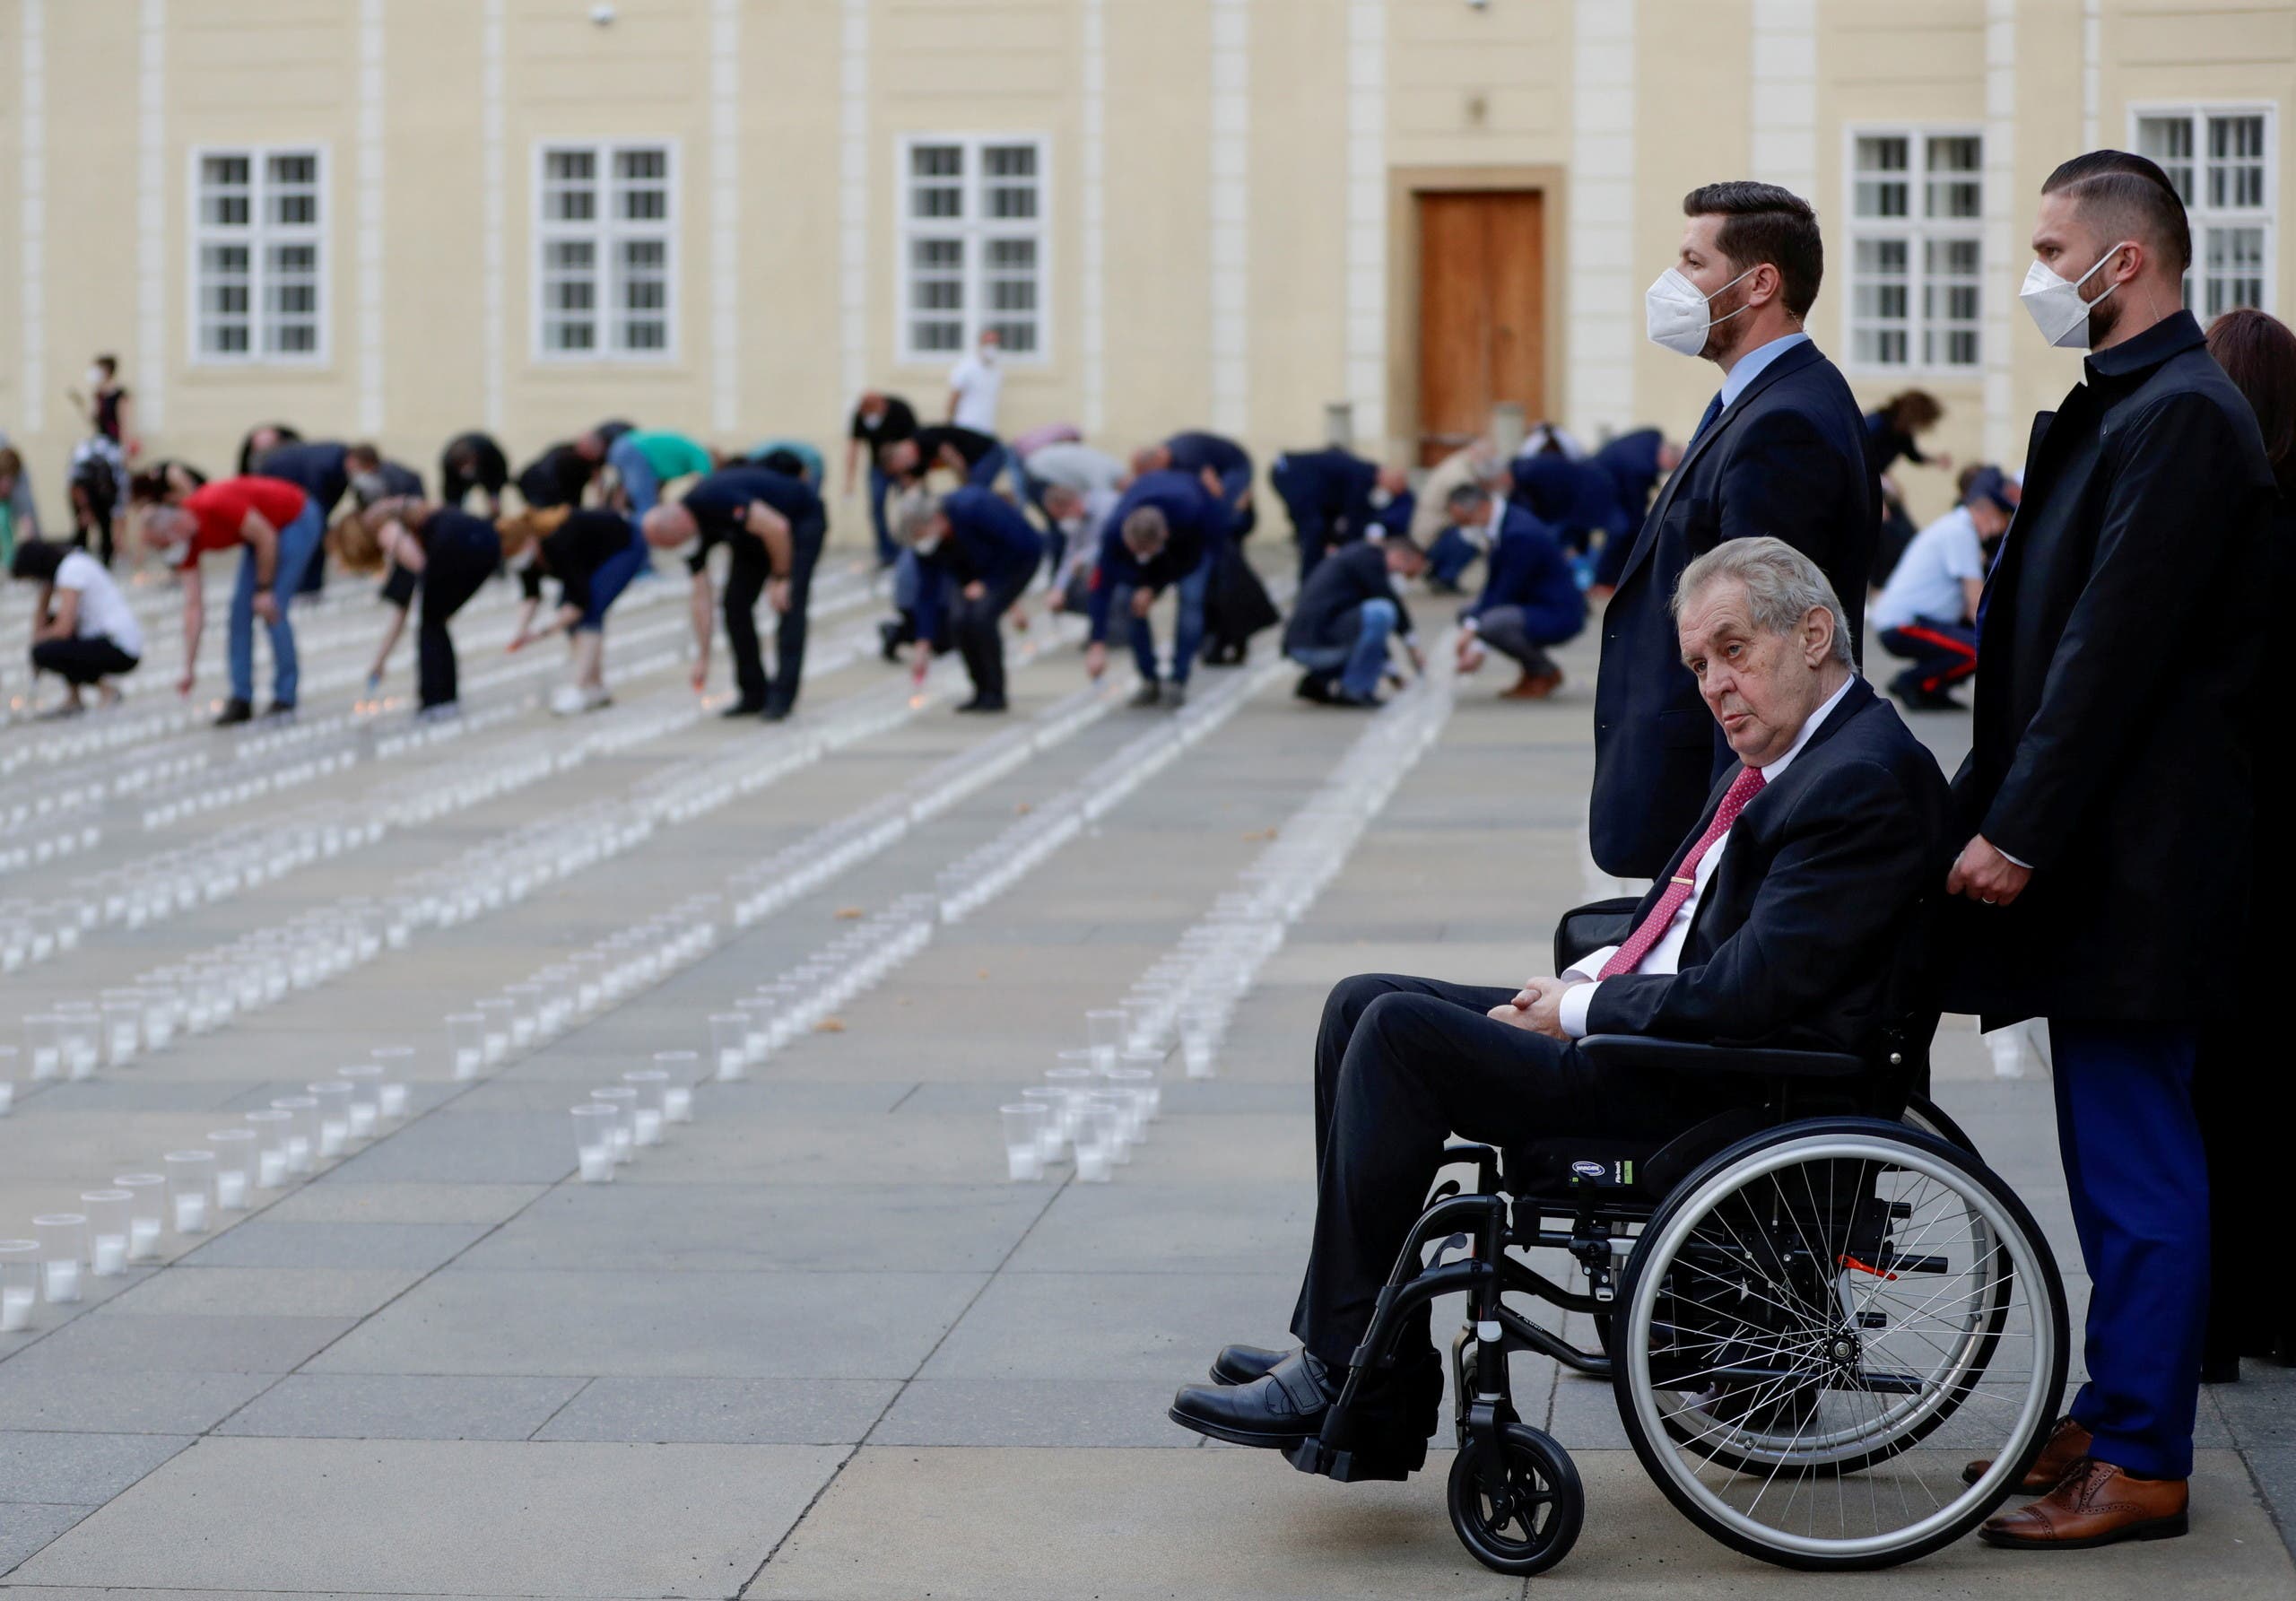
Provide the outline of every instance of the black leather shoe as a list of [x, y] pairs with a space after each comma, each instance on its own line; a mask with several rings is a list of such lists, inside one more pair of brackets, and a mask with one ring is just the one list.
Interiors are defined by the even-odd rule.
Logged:
[[1325, 676], [1315, 673], [1309, 673], [1303, 675], [1295, 687], [1294, 693], [1297, 698], [1317, 704], [1327, 703], [1331, 698], [1332, 685]]
[[960, 713], [1002, 713], [1007, 709], [1007, 701], [1004, 696], [991, 696], [976, 694], [973, 698], [953, 709]]
[[213, 721], [213, 727], [221, 727], [237, 726], [253, 721], [252, 709], [248, 701], [235, 697], [226, 700], [221, 712]]
[[1185, 1385], [1177, 1393], [1169, 1414], [1176, 1423], [1214, 1439], [1243, 1446], [1278, 1448], [1317, 1433], [1336, 1389], [1322, 1362], [1302, 1350], [1291, 1354], [1263, 1377], [1247, 1385]]
[[721, 711], [720, 716], [727, 719], [759, 717], [764, 709], [763, 702], [737, 701]]
[[1278, 1350], [1239, 1344], [1231, 1344], [1222, 1349], [1212, 1364], [1210, 1375], [1214, 1383], [1228, 1386], [1249, 1384], [1262, 1378], [1296, 1353], [1296, 1349]]
[[1153, 709], [1161, 703], [1162, 696], [1161, 687], [1154, 681], [1144, 681], [1129, 700], [1128, 705], [1135, 709]]
[[769, 702], [759, 714], [763, 720], [770, 723], [777, 723], [787, 719], [792, 713], [792, 705], [776, 700]]
[[293, 718], [297, 709], [295, 702], [274, 700], [263, 715], [265, 720]]

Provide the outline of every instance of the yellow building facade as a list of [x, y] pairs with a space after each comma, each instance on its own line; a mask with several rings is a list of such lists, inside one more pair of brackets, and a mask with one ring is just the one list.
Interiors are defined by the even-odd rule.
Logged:
[[[1233, 432], [1264, 451], [1319, 440], [1330, 405], [1347, 405], [1359, 448], [1428, 460], [1503, 399], [1590, 438], [1647, 422], [1685, 432], [1716, 376], [1643, 340], [1641, 292], [1673, 257], [1686, 189], [1735, 176], [1786, 183], [1819, 207], [1829, 264], [1810, 329], [1869, 401], [1918, 384], [1948, 406], [1940, 448], [2016, 462], [2031, 417], [2078, 377], [2078, 356], [2048, 350], [2014, 305], [2039, 184], [2058, 160], [2102, 144], [2156, 153], [2187, 188], [2196, 223], [2195, 308], [2296, 306], [2296, 277], [2279, 248], [2296, 66], [2295, 0], [0, 0], [0, 422], [33, 465], [51, 518], [64, 457], [83, 428], [66, 396], [96, 351], [117, 352], [145, 450], [222, 466], [250, 422], [285, 419], [314, 437], [370, 438], [429, 473], [448, 434], [486, 427], [517, 457], [609, 414], [730, 445], [792, 434], [833, 448], [857, 391], [882, 386], [939, 415], [950, 362], [987, 326], [1005, 335], [1004, 431], [1066, 420], [1117, 448], [1187, 425]], [[1919, 509], [1943, 502], [1942, 474], [1909, 484]]]

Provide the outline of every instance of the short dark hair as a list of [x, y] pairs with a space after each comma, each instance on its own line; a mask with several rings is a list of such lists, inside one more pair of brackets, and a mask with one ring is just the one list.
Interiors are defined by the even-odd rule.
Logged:
[[27, 541], [19, 545], [13, 557], [11, 570], [15, 579], [43, 582], [52, 581], [66, 553], [64, 548], [55, 544], [35, 539]]
[[94, 359], [94, 364], [103, 370], [108, 376], [116, 376], [117, 369], [117, 361], [116, 355], [109, 353], [100, 353]]
[[1457, 512], [1485, 503], [1492, 498], [1492, 491], [1484, 484], [1469, 481], [1453, 487], [1446, 496], [1446, 506], [1448, 510]]
[[2059, 164], [2041, 187], [2043, 196], [2066, 192], [2085, 212], [2093, 210], [2117, 225], [2109, 231], [2138, 233], [2175, 257], [2180, 274], [2192, 262], [2191, 235], [2184, 202], [2161, 167], [2146, 157], [2109, 148], [2088, 152]]
[[2266, 455], [2284, 494], [2296, 494], [2296, 332], [2259, 309], [2241, 308], [2222, 314], [2210, 324], [2205, 338], [2209, 351], [2248, 400], [2256, 415]]
[[1683, 204], [1685, 217], [1720, 215], [1723, 220], [1718, 236], [1718, 248], [1741, 272], [1767, 261], [1780, 274], [1784, 302], [1796, 318], [1806, 318], [1822, 280], [1823, 251], [1817, 215], [1809, 203], [1782, 187], [1747, 179], [1705, 185], [1688, 193]]

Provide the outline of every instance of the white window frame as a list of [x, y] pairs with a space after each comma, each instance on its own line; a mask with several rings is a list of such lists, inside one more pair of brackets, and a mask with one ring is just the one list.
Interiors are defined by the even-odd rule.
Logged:
[[[893, 200], [897, 258], [893, 279], [896, 361], [906, 366], [950, 366], [977, 348], [980, 330], [987, 324], [985, 242], [998, 239], [1027, 238], [1035, 242], [1036, 349], [1026, 352], [1005, 349], [1001, 361], [1012, 367], [1041, 368], [1051, 363], [1053, 323], [1052, 179], [1051, 138], [1042, 132], [990, 133], [907, 134], [896, 141]], [[960, 344], [956, 350], [922, 349], [912, 341], [911, 306], [913, 243], [917, 239], [953, 234], [963, 240]], [[1036, 157], [1037, 215], [1025, 222], [994, 221], [983, 215], [984, 147], [1011, 145], [1031, 146]], [[909, 213], [912, 152], [919, 147], [955, 145], [963, 151], [961, 216], [954, 220], [914, 218]]]
[[[674, 136], [629, 136], [608, 138], [566, 136], [536, 138], [530, 161], [529, 339], [533, 361], [552, 367], [606, 365], [658, 366], [680, 360], [682, 311], [681, 250], [683, 152]], [[593, 307], [600, 342], [589, 350], [556, 350], [547, 346], [544, 329], [550, 319], [544, 300], [545, 252], [552, 242], [572, 239], [593, 241], [596, 298]], [[620, 246], [630, 240], [656, 240], [664, 243], [665, 342], [661, 347], [628, 348], [617, 344]], [[631, 223], [613, 216], [613, 165], [617, 155], [633, 151], [659, 152], [665, 157], [665, 215], [659, 222]], [[587, 224], [547, 221], [544, 215], [548, 158], [554, 152], [582, 151], [593, 156], [598, 210]]]
[[[2131, 103], [2127, 110], [2127, 149], [2141, 150], [2141, 123], [2152, 118], [2184, 118], [2191, 125], [2193, 135], [2194, 195], [2187, 208], [2195, 258], [2185, 280], [2186, 304], [2205, 324], [2208, 318], [2200, 283], [2205, 277], [2208, 230], [2213, 227], [2262, 227], [2263, 234], [2261, 309], [2277, 315], [2279, 156], [2276, 100], [2235, 100]], [[2211, 206], [2206, 199], [2206, 120], [2212, 117], [2260, 117], [2263, 120], [2263, 206], [2254, 210]]]
[[[194, 146], [189, 152], [186, 221], [188, 248], [186, 325], [188, 364], [199, 367], [324, 367], [332, 361], [332, 164], [330, 145], [325, 141], [295, 141], [267, 144], [218, 144]], [[268, 260], [272, 246], [305, 243], [314, 247], [315, 347], [308, 352], [274, 352], [265, 350], [265, 300], [272, 281]], [[203, 252], [211, 244], [244, 245], [248, 254], [248, 348], [244, 352], [213, 352], [203, 348]], [[308, 226], [272, 224], [265, 219], [265, 176], [270, 160], [282, 156], [309, 156], [315, 161], [316, 222]], [[202, 175], [206, 161], [237, 157], [248, 161], [248, 222], [243, 227], [211, 225], [204, 222]]]
[[[1857, 375], [1880, 378], [1917, 378], [1941, 382], [1974, 381], [1983, 375], [1986, 355], [1984, 283], [1992, 266], [1985, 244], [1985, 130], [1979, 124], [1881, 122], [1845, 125], [1842, 135], [1842, 215], [1846, 220], [1847, 244], [1840, 270], [1846, 288], [1841, 298], [1841, 344], [1846, 370]], [[1925, 246], [1930, 241], [1968, 240], [1978, 246], [1979, 310], [1970, 328], [1977, 341], [1973, 359], [1966, 364], [1924, 360], [1925, 334], [1929, 331], [1925, 308], [1927, 279]], [[1907, 262], [1906, 362], [1897, 364], [1860, 359], [1857, 353], [1857, 242], [1862, 237], [1905, 240]], [[1908, 141], [1909, 215], [1901, 218], [1869, 218], [1857, 214], [1857, 141], [1875, 137], [1901, 137]], [[1952, 176], [1978, 185], [1979, 215], [1962, 219], [1931, 219], [1926, 214], [1928, 142], [1937, 138], [1976, 139], [1979, 160], [1974, 170]]]

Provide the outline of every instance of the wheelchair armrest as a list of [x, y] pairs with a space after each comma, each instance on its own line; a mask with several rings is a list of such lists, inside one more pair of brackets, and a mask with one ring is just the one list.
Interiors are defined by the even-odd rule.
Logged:
[[1554, 972], [1558, 975], [1568, 970], [1571, 964], [1596, 949], [1623, 943], [1633, 929], [1633, 913], [1639, 904], [1639, 897], [1616, 897], [1583, 905], [1564, 913], [1558, 922], [1553, 938]]
[[1757, 1047], [1720, 1046], [1648, 1036], [1622, 1035], [1589, 1035], [1577, 1042], [1581, 1054], [1597, 1067], [1653, 1068], [1685, 1074], [1732, 1074], [1770, 1077], [1836, 1078], [1861, 1075], [1868, 1071], [1868, 1063], [1852, 1054]]

